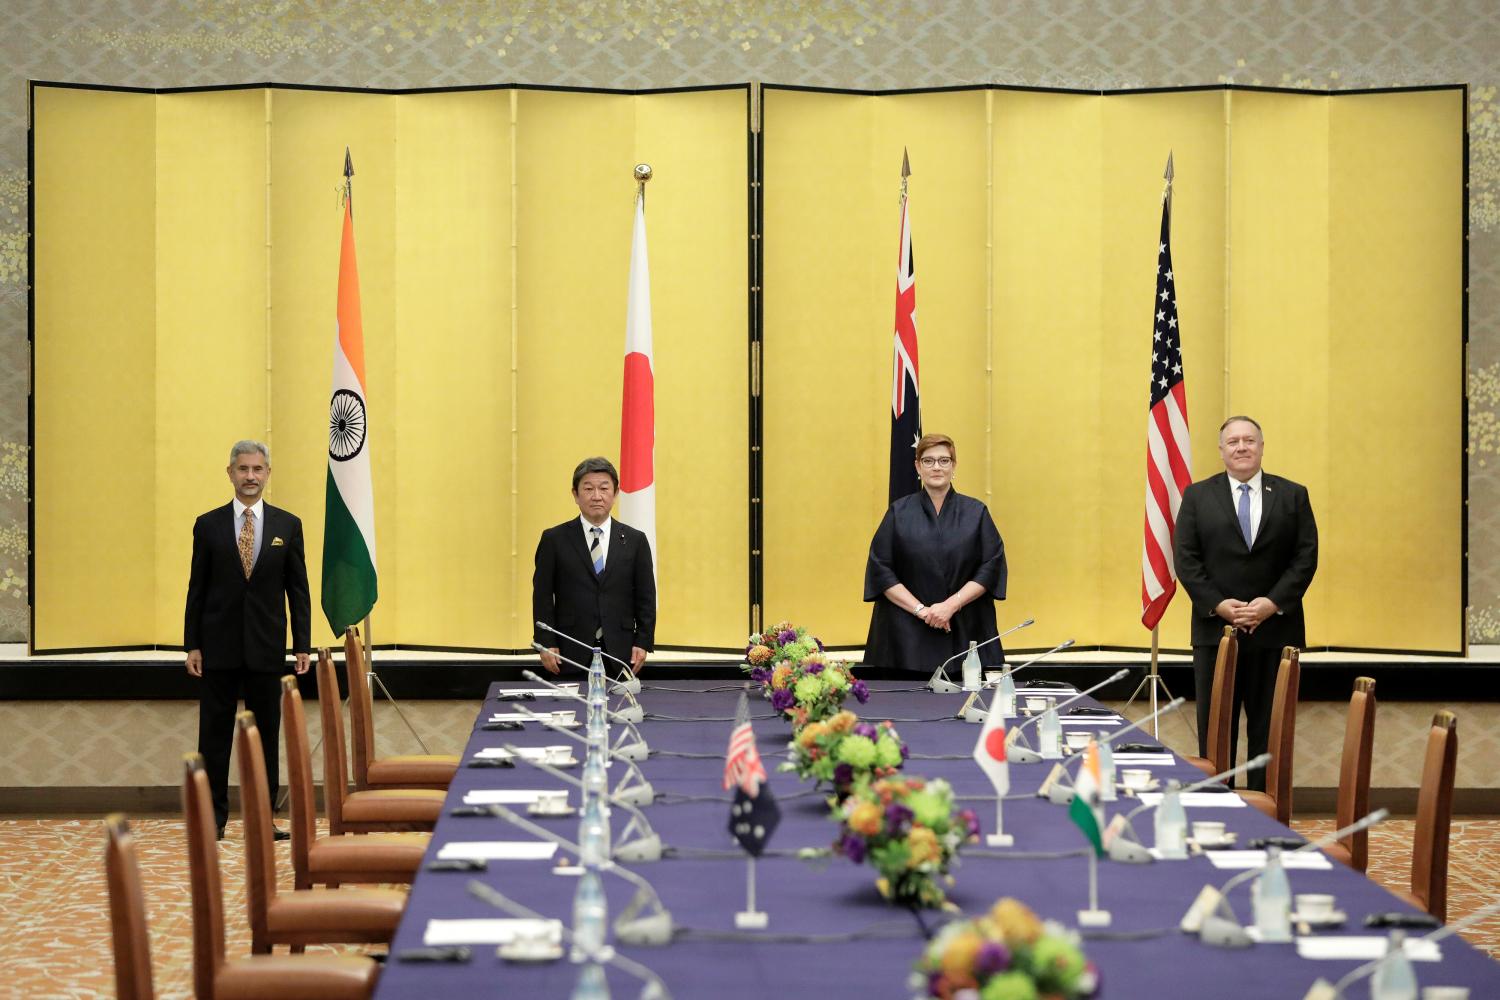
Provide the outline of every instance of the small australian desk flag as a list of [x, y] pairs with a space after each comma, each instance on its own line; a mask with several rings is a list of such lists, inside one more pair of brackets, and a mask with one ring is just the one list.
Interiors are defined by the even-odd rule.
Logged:
[[747, 696], [741, 693], [726, 757], [724, 788], [734, 790], [728, 825], [729, 831], [747, 853], [756, 857], [760, 856], [782, 817], [767, 782], [767, 774], [759, 757], [750, 720]]

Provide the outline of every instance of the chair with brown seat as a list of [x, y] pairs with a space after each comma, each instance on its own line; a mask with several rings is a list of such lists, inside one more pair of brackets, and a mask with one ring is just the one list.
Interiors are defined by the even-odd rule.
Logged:
[[[207, 778], [200, 755], [192, 754], [185, 757], [183, 796], [189, 862], [192, 914], [194, 996], [200, 1000], [363, 1000], [373, 992], [379, 968], [372, 959], [362, 956], [255, 956], [234, 960], [226, 960], [222, 887], [220, 879], [216, 830]], [[138, 890], [133, 905], [141, 906]]]
[[1267, 770], [1266, 791], [1238, 790], [1239, 795], [1266, 815], [1285, 825], [1290, 825], [1292, 814], [1295, 731], [1297, 706], [1300, 683], [1300, 650], [1288, 645], [1284, 650], [1278, 671], [1268, 737], [1268, 748], [1273, 758]]
[[1457, 749], [1456, 717], [1451, 711], [1441, 710], [1435, 714], [1428, 733], [1422, 779], [1417, 806], [1410, 893], [1399, 893], [1404, 899], [1442, 921], [1446, 921], [1446, 895], [1450, 832]]
[[[401, 831], [430, 831], [434, 828], [447, 793], [433, 789], [409, 789], [387, 788], [349, 791], [343, 724], [336, 674], [327, 648], [320, 649], [317, 670], [320, 712], [323, 728], [324, 786], [325, 806], [331, 834]], [[298, 698], [294, 682], [291, 690]], [[286, 695], [284, 687], [283, 715]]]
[[105, 866], [109, 899], [115, 966], [115, 977], [118, 1000], [154, 1000], [154, 991], [149, 938], [141, 879], [132, 836], [124, 814], [112, 814], [105, 819], [107, 835]]
[[[1335, 829], [1342, 829], [1368, 814], [1372, 754], [1376, 709], [1375, 680], [1367, 677], [1356, 678], [1347, 714], [1335, 815]], [[1324, 849], [1329, 857], [1362, 872], [1366, 872], [1368, 861], [1368, 831], [1362, 830]]]
[[297, 953], [307, 944], [358, 943], [390, 943], [408, 900], [405, 893], [389, 889], [305, 889], [278, 893], [274, 842], [261, 739], [252, 713], [244, 710], [236, 718], [236, 757], [238, 761], [243, 809], [248, 914], [253, 954], [270, 954], [274, 945], [287, 944]]
[[414, 832], [357, 835], [349, 833], [332, 836], [317, 836], [317, 813], [305, 708], [293, 677], [283, 678], [283, 728], [286, 738], [290, 818], [290, 841], [295, 887], [300, 890], [318, 885], [411, 883], [430, 842], [430, 834]]
[[1232, 745], [1233, 701], [1237, 655], [1237, 641], [1234, 627], [1226, 625], [1219, 643], [1212, 686], [1209, 722], [1205, 738], [1207, 757], [1186, 756], [1185, 760], [1208, 775], [1214, 775], [1230, 768], [1230, 749]]
[[357, 791], [372, 788], [422, 788], [446, 790], [461, 762], [457, 755], [416, 754], [375, 757], [375, 749], [372, 695], [364, 665], [363, 646], [356, 628], [350, 626], [345, 635], [345, 661], [349, 692], [350, 758], [354, 785]]

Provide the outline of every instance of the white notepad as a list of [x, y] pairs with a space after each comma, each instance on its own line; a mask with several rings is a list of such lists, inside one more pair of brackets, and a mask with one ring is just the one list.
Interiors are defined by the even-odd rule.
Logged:
[[[530, 760], [539, 760], [545, 762], [551, 757], [561, 755], [567, 755], [570, 747], [566, 745], [543, 747], [527, 747], [519, 748], [521, 757]], [[475, 752], [475, 758], [496, 759], [509, 759], [514, 755], [508, 750], [502, 747], [486, 747]]]
[[497, 697], [531, 695], [537, 698], [566, 698], [571, 700], [579, 694], [579, 686], [575, 684], [558, 685], [564, 690], [556, 690], [544, 687], [526, 688], [510, 688], [498, 689], [496, 693]]
[[[1386, 955], [1388, 941], [1387, 937], [1363, 935], [1317, 935], [1313, 936], [1301, 936], [1296, 939], [1297, 951], [1300, 958], [1319, 960], [1372, 960]], [[1407, 939], [1404, 943], [1404, 949], [1408, 958], [1414, 961], [1441, 961], [1441, 949], [1438, 943], [1420, 939]]]
[[1164, 752], [1162, 753], [1115, 753], [1112, 758], [1117, 765], [1128, 765], [1132, 766], [1157, 764], [1170, 765], [1175, 761], [1170, 753]]
[[547, 841], [494, 841], [490, 842], [451, 842], [442, 846], [437, 855], [439, 859], [533, 860], [544, 860], [552, 858], [557, 849], [557, 844]]
[[478, 805], [497, 804], [508, 805], [519, 804], [523, 805], [530, 804], [548, 796], [553, 796], [560, 793], [567, 794], [565, 789], [546, 790], [528, 789], [479, 789], [466, 792], [462, 802], [467, 805]]
[[[1216, 868], [1229, 870], [1261, 867], [1266, 863], [1267, 853], [1263, 850], [1215, 850], [1204, 852]], [[1326, 856], [1317, 852], [1305, 851], [1303, 852], [1284, 852], [1281, 856], [1283, 868], [1290, 869], [1328, 870], [1333, 866]]]
[[[1245, 802], [1239, 795], [1230, 793], [1190, 792], [1180, 795], [1181, 804], [1186, 808], [1245, 808]], [[1164, 792], [1140, 792], [1137, 797], [1142, 805], [1156, 805], [1162, 800]]]
[[1060, 719], [1060, 723], [1065, 726], [1093, 726], [1097, 727], [1106, 726], [1119, 726], [1123, 724], [1123, 719], [1117, 716], [1113, 717], [1094, 717], [1065, 717]]
[[518, 936], [533, 938], [545, 936], [548, 942], [561, 943], [561, 920], [485, 918], [481, 919], [433, 919], [428, 921], [422, 938], [425, 946], [442, 946], [468, 944], [507, 944]]

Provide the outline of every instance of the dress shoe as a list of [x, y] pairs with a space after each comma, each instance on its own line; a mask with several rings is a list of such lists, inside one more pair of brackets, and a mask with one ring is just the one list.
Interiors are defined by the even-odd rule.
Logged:
[[289, 831], [273, 827], [273, 839], [278, 842], [291, 840]]
[[225, 827], [221, 825], [216, 827], [216, 840], [222, 841], [225, 837]]

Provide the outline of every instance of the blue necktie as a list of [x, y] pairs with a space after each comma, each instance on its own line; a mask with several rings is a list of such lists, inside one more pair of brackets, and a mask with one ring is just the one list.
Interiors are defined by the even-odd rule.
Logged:
[[596, 575], [602, 574], [605, 564], [600, 548], [600, 538], [603, 530], [598, 526], [591, 526], [592, 543], [590, 547], [590, 553]]
[[1250, 485], [1246, 483], [1241, 483], [1238, 488], [1241, 491], [1237, 511], [1239, 523], [1247, 548], [1252, 546]]

